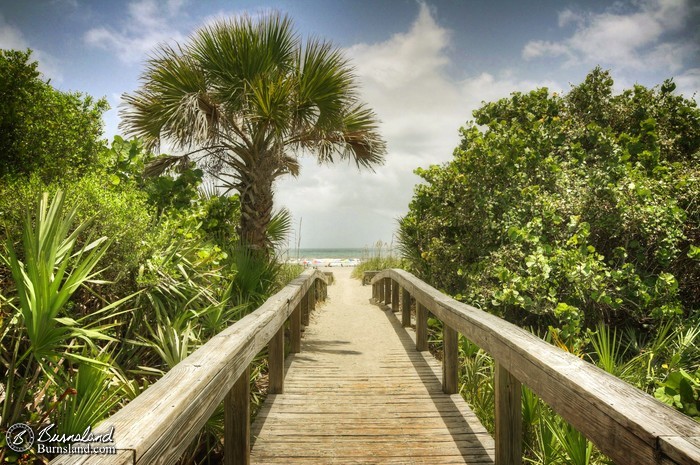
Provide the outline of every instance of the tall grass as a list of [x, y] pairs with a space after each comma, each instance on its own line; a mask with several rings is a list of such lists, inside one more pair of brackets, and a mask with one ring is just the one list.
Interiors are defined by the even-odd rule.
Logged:
[[392, 244], [378, 241], [371, 250], [366, 248], [361, 258], [361, 262], [353, 270], [351, 276], [356, 279], [362, 279], [364, 271], [380, 271], [386, 269], [402, 267], [402, 260], [398, 257], [394, 255], [393, 251]]

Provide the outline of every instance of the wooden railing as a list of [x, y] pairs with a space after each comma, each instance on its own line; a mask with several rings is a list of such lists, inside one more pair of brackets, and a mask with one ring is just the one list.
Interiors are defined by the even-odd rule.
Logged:
[[284, 352], [285, 322], [290, 319], [291, 335], [290, 339], [291, 353], [300, 352], [301, 325], [308, 324], [310, 311], [318, 300], [325, 300], [328, 276], [320, 271], [307, 270], [254, 311], [214, 337], [169, 371], [166, 375], [123, 408], [102, 423], [100, 428], [113, 426], [117, 455], [85, 455], [59, 456], [50, 463], [55, 465], [96, 464], [120, 465], [125, 464], [173, 464], [189, 445], [221, 402], [225, 403], [225, 432], [224, 443], [226, 464], [248, 464], [250, 448], [249, 387], [250, 365], [256, 355], [268, 344], [269, 350], [269, 393], [282, 393], [285, 373]]
[[458, 393], [458, 332], [495, 358], [495, 437], [497, 465], [521, 464], [522, 448], [521, 383], [527, 386], [558, 414], [582, 433], [618, 465], [670, 464], [685, 465], [700, 464], [700, 424], [625, 382], [578, 358], [493, 315], [452, 299], [405, 271], [394, 269], [380, 272], [372, 280], [374, 301], [392, 306], [393, 311], [401, 310], [403, 327], [411, 324], [411, 299], [416, 300], [416, 344], [418, 350], [428, 350], [427, 320], [428, 311], [443, 322], [443, 392]]

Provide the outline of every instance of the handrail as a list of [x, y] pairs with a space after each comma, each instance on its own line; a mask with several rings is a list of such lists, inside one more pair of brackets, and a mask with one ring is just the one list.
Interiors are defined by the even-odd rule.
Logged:
[[544, 341], [528, 332], [493, 315], [452, 299], [404, 270], [393, 269], [380, 272], [372, 280], [374, 301], [389, 304], [397, 310], [399, 289], [403, 292], [402, 307], [404, 327], [410, 325], [410, 298], [417, 300], [416, 329], [418, 350], [427, 350], [427, 310], [442, 321], [444, 326], [443, 391], [457, 392], [457, 331], [491, 355], [496, 360], [496, 465], [521, 462], [521, 383], [525, 384], [558, 414], [583, 434], [618, 465], [649, 464], [681, 465], [700, 464], [700, 424], [649, 395], [591, 364]]
[[256, 310], [215, 336], [177, 365], [127, 405], [101, 424], [113, 427], [117, 455], [62, 455], [51, 461], [53, 465], [98, 464], [120, 465], [127, 464], [157, 464], [174, 463], [188, 446], [221, 402], [226, 401], [226, 416], [225, 451], [227, 464], [249, 453], [249, 419], [248, 404], [249, 366], [257, 354], [270, 342], [270, 391], [279, 393], [282, 389], [284, 374], [284, 324], [291, 315], [292, 323], [292, 352], [298, 352], [301, 322], [315, 304], [316, 297], [325, 298], [326, 274], [310, 268], [269, 299]]

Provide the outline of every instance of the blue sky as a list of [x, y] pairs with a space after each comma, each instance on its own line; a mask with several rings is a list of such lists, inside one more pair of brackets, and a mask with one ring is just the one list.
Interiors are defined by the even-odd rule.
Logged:
[[449, 160], [458, 140], [458, 128], [471, 118], [471, 112], [483, 102], [543, 86], [559, 93], [580, 82], [596, 64], [612, 71], [618, 91], [637, 83], [652, 87], [673, 76], [681, 93], [689, 97], [700, 90], [700, 2], [692, 0], [554, 1], [339, 0], [251, 1], [163, 0], [108, 1], [104, 0], [0, 0], [0, 48], [32, 48], [45, 76], [59, 89], [85, 92], [96, 97], [106, 97], [112, 108], [105, 116], [105, 138], [118, 134], [120, 94], [136, 89], [146, 56], [160, 42], [184, 41], [196, 28], [218, 17], [271, 10], [289, 13], [302, 36], [321, 36], [342, 47], [354, 63], [364, 99], [375, 109], [382, 121], [381, 130], [388, 143], [387, 164], [374, 172], [359, 172], [352, 166], [319, 167], [311, 158], [303, 162], [300, 178], [281, 180], [276, 187], [276, 204], [288, 207], [297, 221], [302, 217], [301, 244], [306, 247], [360, 247], [380, 241], [390, 242], [399, 216], [405, 214], [417, 178], [412, 172], [415, 168]]

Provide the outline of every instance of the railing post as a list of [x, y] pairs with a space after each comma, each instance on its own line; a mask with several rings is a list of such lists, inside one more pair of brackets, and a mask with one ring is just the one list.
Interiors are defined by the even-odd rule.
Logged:
[[290, 320], [290, 353], [300, 353], [301, 349], [301, 303], [298, 303], [291, 315]]
[[402, 315], [402, 327], [410, 327], [411, 323], [411, 295], [407, 289], [402, 289], [401, 307]]
[[384, 283], [385, 289], [384, 296], [385, 300], [384, 301], [386, 305], [390, 305], [392, 301], [392, 296], [391, 289], [392, 285], [391, 278], [384, 278]]
[[377, 283], [373, 283], [372, 286], [372, 298], [375, 303], [377, 302], [378, 298], [379, 291], [378, 289], [378, 285]]
[[309, 316], [310, 312], [309, 305], [309, 290], [303, 295], [301, 303], [302, 321], [302, 325], [307, 326], [309, 325]]
[[224, 399], [224, 445], [225, 465], [250, 465], [250, 366], [248, 366], [240, 376]]
[[316, 290], [315, 285], [316, 281], [314, 279], [314, 281], [310, 287], [308, 293], [309, 291], [309, 313], [315, 309], [316, 303]]
[[385, 287], [384, 279], [380, 279], [377, 284], [378, 288], [378, 302], [380, 303], [384, 303]]
[[269, 383], [268, 392], [271, 394], [282, 394], [284, 390], [284, 380], [285, 374], [284, 370], [285, 366], [284, 359], [284, 334], [285, 328], [283, 324], [275, 335], [269, 340], [268, 347]]
[[392, 310], [393, 312], [397, 312], [399, 311], [399, 307], [400, 301], [399, 303], [400, 287], [397, 281], [392, 281]]
[[428, 334], [427, 329], [428, 311], [426, 307], [417, 301], [416, 304], [416, 349], [419, 351], [424, 351], [428, 350]]
[[522, 416], [521, 393], [521, 383], [507, 370], [500, 364], [496, 362], [495, 371], [495, 447], [495, 465], [522, 465]]
[[443, 322], [443, 392], [447, 394], [453, 394], [458, 392], [458, 332]]

